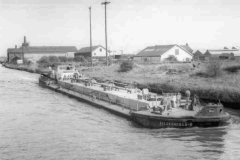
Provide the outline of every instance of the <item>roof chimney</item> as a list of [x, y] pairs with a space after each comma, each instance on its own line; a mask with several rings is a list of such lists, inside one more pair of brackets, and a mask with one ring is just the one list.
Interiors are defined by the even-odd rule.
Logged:
[[188, 43], [186, 43], [186, 46], [188, 46]]
[[222, 48], [225, 49], [229, 49], [226, 47]]
[[15, 49], [17, 49], [17, 45], [15, 45]]
[[29, 45], [29, 43], [27, 43], [26, 36], [24, 36], [24, 43], [23, 41], [22, 46], [28, 47]]
[[24, 36], [24, 43], [26, 43], [26, 36]]

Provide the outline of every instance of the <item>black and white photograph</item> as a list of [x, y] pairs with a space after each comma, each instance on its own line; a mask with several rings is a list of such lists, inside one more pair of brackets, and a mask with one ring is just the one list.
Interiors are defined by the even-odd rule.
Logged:
[[240, 160], [240, 0], [234, 0], [0, 0], [0, 160]]

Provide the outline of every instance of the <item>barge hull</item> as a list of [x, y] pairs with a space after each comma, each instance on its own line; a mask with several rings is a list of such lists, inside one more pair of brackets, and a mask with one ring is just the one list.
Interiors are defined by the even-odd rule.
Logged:
[[206, 119], [188, 118], [181, 119], [177, 118], [159, 118], [146, 116], [142, 116], [134, 113], [131, 113], [133, 120], [134, 121], [140, 125], [147, 128], [182, 128], [201, 127], [214, 127], [227, 125], [229, 122], [227, 121], [231, 118], [228, 117], [224, 118], [216, 118]]

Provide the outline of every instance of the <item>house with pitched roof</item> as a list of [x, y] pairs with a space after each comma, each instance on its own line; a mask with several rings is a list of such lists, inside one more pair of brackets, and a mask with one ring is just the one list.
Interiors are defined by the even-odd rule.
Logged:
[[60, 57], [58, 56], [67, 57], [74, 57], [74, 54], [77, 50], [78, 49], [74, 46], [29, 46], [29, 43], [26, 42], [26, 38], [24, 35], [24, 41], [21, 47], [17, 48], [17, 46], [14, 47], [16, 48], [8, 48], [7, 51], [8, 58], [8, 62], [10, 62], [13, 60], [19, 59], [23, 59], [23, 58], [35, 61], [38, 61], [41, 57], [46, 56], [55, 56]]
[[159, 63], [165, 60], [169, 57], [172, 56], [176, 57], [177, 60], [181, 62], [190, 61], [192, 60], [193, 56], [193, 54], [188, 50], [186, 48], [176, 44], [171, 44], [173, 45], [159, 45], [151, 46], [147, 47], [134, 56], [134, 61], [141, 62]]
[[205, 50], [206, 51], [200, 50], [196, 50], [194, 53], [193, 59], [196, 60], [205, 60], [205, 55], [203, 54], [207, 51]]
[[186, 45], [179, 45], [186, 50], [187, 50], [191, 53], [193, 53], [193, 50], [188, 44], [187, 42]]
[[[99, 45], [95, 46], [92, 46], [92, 55], [93, 59], [95, 56], [95, 58], [102, 57], [106, 57], [106, 50], [103, 46]], [[84, 56], [85, 58], [90, 57], [91, 57], [90, 47], [84, 47], [82, 48], [74, 54], [75, 57], [80, 56]]]

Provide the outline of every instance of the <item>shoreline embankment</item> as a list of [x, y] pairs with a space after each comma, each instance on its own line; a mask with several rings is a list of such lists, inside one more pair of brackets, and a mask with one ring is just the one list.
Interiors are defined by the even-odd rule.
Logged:
[[[147, 88], [152, 92], [160, 94], [164, 92], [167, 93], [174, 93], [178, 92], [184, 94], [186, 90], [190, 90], [192, 95], [197, 94], [200, 98], [201, 99], [205, 101], [210, 102], [216, 103], [221, 102], [225, 107], [229, 108], [240, 109], [240, 93], [238, 88], [234, 88], [225, 86], [223, 87], [217, 88], [213, 86], [204, 86], [182, 86], [176, 85], [173, 83], [160, 82], [158, 83], [138, 83], [132, 84], [140, 89]], [[36, 73], [40, 74], [49, 72], [47, 68], [30, 67], [27, 65], [20, 65], [8, 64], [6, 63], [2, 65], [7, 68], [12, 69], [30, 72], [31, 73]]]
[[37, 74], [47, 73], [48, 71], [47, 69], [35, 67], [36, 66], [29, 67], [29, 65], [19, 65], [4, 63], [6, 64], [2, 64], [2, 66], [4, 66], [6, 68], [13, 69], [17, 70], [24, 71], [32, 73], [39, 73]]

